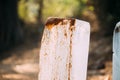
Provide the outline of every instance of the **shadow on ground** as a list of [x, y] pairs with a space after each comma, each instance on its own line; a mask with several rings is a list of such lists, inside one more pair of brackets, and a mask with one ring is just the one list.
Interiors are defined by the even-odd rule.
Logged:
[[[7, 54], [9, 56], [4, 55], [4, 56], [0, 61], [0, 80], [38, 80], [39, 62], [39, 57], [40, 43], [40, 39], [36, 40], [28, 40], [24, 43], [19, 46], [17, 46], [10, 50], [3, 53], [3, 54]], [[112, 49], [111, 37], [105, 37], [101, 39], [96, 39], [92, 38], [90, 44], [90, 49], [88, 65], [87, 80], [109, 80], [107, 79], [109, 76], [111, 80], [112, 70], [112, 64], [111, 60], [112, 54], [111, 48]]]

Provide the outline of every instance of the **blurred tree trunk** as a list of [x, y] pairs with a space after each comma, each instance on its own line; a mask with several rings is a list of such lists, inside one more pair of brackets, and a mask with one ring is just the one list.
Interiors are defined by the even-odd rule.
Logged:
[[100, 26], [101, 31], [100, 32], [102, 31], [102, 33], [108, 36], [113, 34], [113, 30], [115, 26], [115, 25], [120, 19], [120, 9], [119, 11], [120, 6], [119, 3], [120, 5], [120, 0], [89, 0], [89, 2], [92, 2], [94, 7], [95, 7], [95, 12], [99, 20], [100, 24], [101, 28]]
[[39, 14], [38, 21], [40, 22], [37, 22], [41, 24], [42, 22], [42, 17], [43, 5], [43, 0], [37, 0], [40, 6], [38, 7], [40, 7], [39, 10]]
[[17, 7], [17, 1], [19, 0], [0, 0], [0, 51], [2, 51], [8, 48], [10, 48], [11, 45], [13, 45], [18, 42], [19, 39], [20, 41], [20, 26], [18, 26], [18, 22]]

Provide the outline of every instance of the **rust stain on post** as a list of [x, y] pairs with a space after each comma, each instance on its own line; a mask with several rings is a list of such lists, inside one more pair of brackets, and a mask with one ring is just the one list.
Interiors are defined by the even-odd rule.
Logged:
[[45, 53], [44, 56], [47, 56], [47, 53]]
[[67, 37], [67, 33], [65, 31], [64, 36]]
[[68, 74], [68, 80], [70, 80], [70, 79], [71, 73], [70, 75], [72, 66], [71, 62], [72, 56], [72, 35], [71, 33], [70, 40], [70, 52], [69, 57], [69, 61]]
[[70, 19], [70, 26], [74, 26], [75, 22], [75, 19]]
[[68, 69], [69, 67], [68, 72], [68, 80], [70, 80], [71, 73], [72, 63], [71, 64], [72, 60], [72, 44], [73, 32], [75, 30], [75, 26], [74, 23], [75, 25], [75, 20], [73, 19], [71, 19], [70, 24], [69, 31], [70, 29], [70, 48], [69, 61], [69, 65]]
[[49, 30], [53, 29], [51, 28], [55, 26], [53, 25], [58, 25], [58, 24], [62, 25], [66, 25], [67, 24], [66, 19], [69, 23], [70, 20], [70, 26], [73, 26], [75, 23], [75, 19], [71, 19], [61, 18], [49, 18], [46, 23], [45, 25]]
[[45, 26], [48, 26], [46, 27], [50, 30], [54, 25], [58, 25], [59, 23], [63, 21], [63, 19], [61, 18], [49, 18], [46, 23]]
[[52, 24], [56, 25], [63, 21], [65, 19], [61, 18], [49, 18], [46, 23], [46, 27], [48, 25], [54, 25]]

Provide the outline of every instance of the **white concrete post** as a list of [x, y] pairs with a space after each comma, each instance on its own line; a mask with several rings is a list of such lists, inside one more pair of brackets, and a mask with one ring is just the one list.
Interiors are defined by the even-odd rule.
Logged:
[[49, 18], [46, 23], [42, 39], [41, 43], [40, 56], [40, 67], [39, 76], [39, 80], [86, 80], [87, 65], [88, 57], [89, 42], [90, 30], [90, 26], [88, 22], [83, 21], [76, 19], [53, 18]]
[[114, 28], [113, 42], [113, 80], [120, 80], [120, 23], [119, 21], [116, 25], [115, 30]]

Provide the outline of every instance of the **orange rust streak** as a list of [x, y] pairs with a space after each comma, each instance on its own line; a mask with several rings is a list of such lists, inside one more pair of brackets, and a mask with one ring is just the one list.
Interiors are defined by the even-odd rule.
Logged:
[[67, 37], [67, 33], [64, 33], [64, 36]]
[[74, 26], [75, 22], [75, 19], [70, 19], [70, 26]]
[[44, 56], [47, 56], [47, 53], [45, 53]]
[[74, 26], [75, 22], [75, 19], [71, 19], [61, 18], [49, 18], [46, 23], [46, 25], [45, 23], [46, 27], [50, 30], [54, 25], [57, 25], [61, 23], [61, 25], [64, 25], [68, 23], [63, 20], [71, 21], [70, 22], [70, 26]]
[[63, 18], [49, 18], [46, 23], [45, 25], [47, 26], [48, 25], [56, 25], [64, 20]]
[[[71, 59], [72, 59], [72, 37], [73, 37], [73, 30], [75, 30], [75, 26], [74, 25], [72, 25], [69, 27], [70, 33], [71, 35], [70, 35], [70, 54], [69, 54], [69, 68], [68, 71], [69, 73], [68, 73], [68, 80], [70, 80], [70, 75], [72, 75], [70, 73], [71, 72], [72, 64], [71, 64]], [[73, 24], [73, 23], [72, 23]]]
[[53, 26], [54, 25], [47, 25], [46, 28], [47, 26], [48, 30], [51, 30]]

